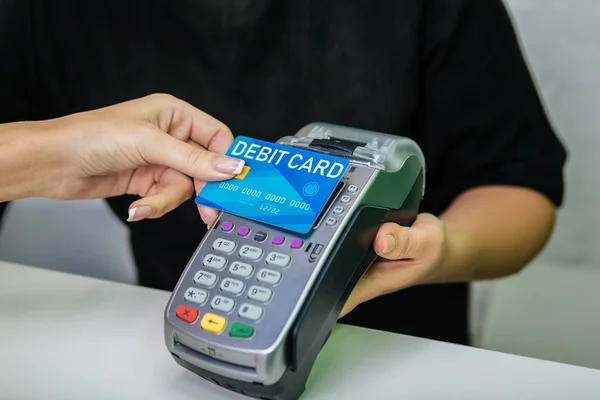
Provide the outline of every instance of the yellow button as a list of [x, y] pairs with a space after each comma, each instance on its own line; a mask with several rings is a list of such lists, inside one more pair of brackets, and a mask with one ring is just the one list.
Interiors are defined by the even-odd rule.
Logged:
[[226, 324], [226, 318], [210, 313], [206, 313], [201, 322], [202, 329], [206, 330], [213, 333], [220, 333], [224, 328]]

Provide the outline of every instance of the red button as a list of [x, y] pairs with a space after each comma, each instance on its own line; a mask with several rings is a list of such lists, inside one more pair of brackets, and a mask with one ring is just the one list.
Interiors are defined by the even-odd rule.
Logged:
[[183, 305], [179, 305], [176, 311], [176, 315], [183, 320], [189, 323], [191, 323], [195, 321], [198, 315], [198, 310]]

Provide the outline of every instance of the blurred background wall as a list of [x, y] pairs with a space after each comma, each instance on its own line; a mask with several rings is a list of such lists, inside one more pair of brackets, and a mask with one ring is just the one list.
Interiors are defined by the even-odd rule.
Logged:
[[[507, 4], [514, 18], [523, 47], [554, 125], [569, 148], [570, 158], [567, 173], [568, 190], [566, 204], [560, 213], [558, 229], [550, 245], [538, 260], [521, 275], [489, 284], [477, 285], [474, 289], [476, 295], [473, 310], [477, 345], [499, 351], [600, 368], [600, 220], [600, 135], [597, 131], [600, 124], [600, 0], [507, 0]], [[77, 201], [61, 203], [49, 200], [29, 199], [13, 203], [0, 232], [0, 259], [129, 283], [135, 283], [135, 274], [125, 230], [102, 201]]]
[[600, 176], [600, 50], [600, 0], [506, 0], [517, 26], [526, 54], [555, 127], [569, 148], [570, 156], [567, 172], [567, 197], [565, 207], [560, 211], [558, 227], [551, 243], [538, 260], [521, 275], [495, 284], [490, 304], [484, 319], [480, 345], [489, 349], [598, 368], [600, 368]]

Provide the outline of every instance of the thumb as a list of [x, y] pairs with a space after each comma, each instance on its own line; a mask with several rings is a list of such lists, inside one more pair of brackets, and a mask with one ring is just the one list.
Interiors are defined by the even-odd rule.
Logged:
[[170, 167], [196, 179], [204, 181], [211, 181], [226, 180], [241, 173], [244, 165], [245, 164], [243, 160], [230, 157], [212, 152], [202, 147], [193, 145], [178, 139], [157, 129], [155, 133], [146, 136], [139, 144], [139, 150], [142, 156], [148, 163]]
[[435, 216], [424, 213], [418, 216], [414, 224], [410, 227], [401, 226], [394, 223], [386, 223], [381, 226], [377, 234], [374, 245], [375, 250], [379, 256], [389, 260], [410, 259], [421, 259], [429, 252], [431, 243], [438, 230], [440, 222]]

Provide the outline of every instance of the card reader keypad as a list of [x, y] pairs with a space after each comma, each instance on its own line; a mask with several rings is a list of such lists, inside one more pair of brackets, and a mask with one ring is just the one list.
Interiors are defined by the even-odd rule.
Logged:
[[[184, 295], [184, 300], [192, 306], [205, 309], [213, 318], [199, 318], [202, 329], [217, 334], [221, 333], [228, 320], [233, 319], [229, 333], [233, 338], [250, 339], [256, 334], [256, 324], [269, 312], [268, 306], [275, 296], [274, 288], [285, 279], [285, 270], [294, 267], [294, 252], [301, 252], [306, 243], [302, 239], [269, 234], [261, 231], [254, 232], [246, 226], [235, 227], [234, 223], [223, 220], [213, 233], [220, 233], [212, 240], [212, 244], [201, 260], [193, 277], [194, 286], [189, 288]], [[309, 254], [314, 257], [318, 257], [323, 247], [321, 244], [314, 244]], [[245, 243], [239, 243], [239, 237], [246, 237]]]
[[[190, 287], [184, 296], [185, 301], [199, 306], [206, 306], [213, 312], [225, 319], [236, 315], [242, 320], [251, 323], [258, 321], [268, 312], [267, 305], [274, 297], [274, 287], [284, 279], [284, 270], [293, 266], [293, 256], [282, 251], [263, 250], [268, 234], [260, 231], [249, 237], [255, 243], [238, 245], [234, 240], [228, 239], [228, 235], [249, 236], [251, 230], [244, 226], [238, 227], [236, 232], [233, 223], [226, 221], [221, 223], [220, 235], [212, 241], [211, 251], [202, 257], [201, 268], [195, 272], [193, 280], [195, 287]], [[235, 331], [239, 337], [250, 338], [249, 332], [254, 333], [254, 329], [243, 329], [243, 324], [237, 323]], [[304, 246], [304, 240], [292, 238], [288, 242], [289, 249], [300, 250]], [[269, 243], [278, 246], [283, 246], [288, 239], [280, 235], [274, 235]], [[202, 326], [216, 331], [214, 317], [211, 322], [202, 320]]]
[[[228, 221], [223, 221], [219, 230], [221, 234], [213, 240], [209, 252], [202, 257], [201, 268], [196, 271], [193, 278], [194, 287], [189, 287], [183, 298], [190, 304], [208, 307], [213, 314], [224, 319], [218, 319], [219, 324], [226, 323], [227, 319], [236, 316], [250, 324], [259, 321], [268, 311], [267, 306], [274, 298], [274, 287], [284, 279], [284, 270], [293, 266], [293, 257], [283, 251], [264, 250], [265, 243], [280, 247], [287, 243], [288, 248], [298, 251], [305, 245], [304, 241], [297, 238], [288, 239], [280, 235], [271, 236], [270, 242], [265, 242], [269, 235], [265, 232], [257, 232], [250, 236], [250, 229], [244, 226], [234, 229], [234, 224]], [[243, 324], [236, 322], [231, 334], [236, 337], [250, 338], [256, 329], [248, 325], [246, 330]], [[238, 245], [234, 240], [228, 239], [228, 235], [247, 236], [255, 243]], [[212, 332], [218, 332], [214, 317], [211, 321], [203, 319], [201, 326]]]

